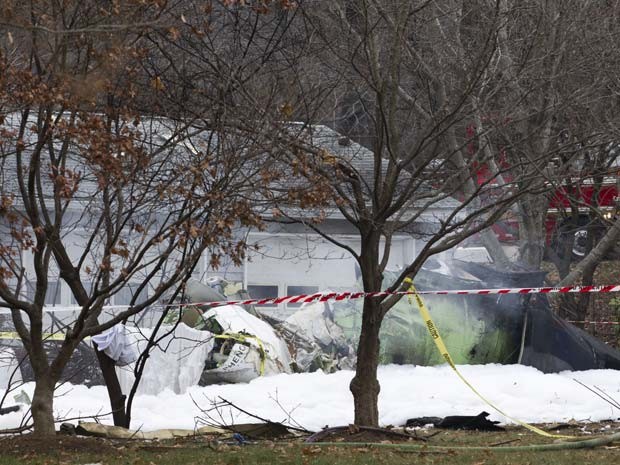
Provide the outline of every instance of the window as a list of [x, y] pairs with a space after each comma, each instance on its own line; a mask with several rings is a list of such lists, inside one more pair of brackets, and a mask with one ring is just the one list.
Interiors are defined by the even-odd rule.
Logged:
[[49, 306], [61, 305], [61, 287], [59, 281], [48, 281], [48, 285], [45, 298], [45, 305]]
[[[115, 295], [114, 299], [115, 305], [129, 305], [134, 296], [138, 291], [140, 284], [138, 283], [126, 283], [124, 287]], [[146, 286], [135, 301], [137, 303], [142, 302], [148, 298], [148, 292]]]
[[[252, 299], [260, 299], [273, 298], [278, 297], [278, 285], [248, 285], [248, 293]], [[258, 307], [275, 307], [275, 304], [267, 304], [265, 305], [258, 305]]]
[[[288, 286], [286, 295], [289, 296], [305, 294], [308, 295], [312, 294], [317, 293], [319, 289], [318, 286], [298, 286], [294, 285], [292, 286]], [[302, 303], [288, 303], [287, 306], [289, 309], [301, 307]]]
[[25, 284], [25, 295], [26, 299], [30, 302], [33, 302], [34, 300], [35, 289], [36, 283], [30, 281], [26, 281]]
[[[61, 287], [59, 281], [49, 280], [44, 302], [44, 306], [53, 306], [61, 304]], [[36, 282], [27, 281], [26, 284], [26, 296], [29, 301], [33, 303], [36, 289]]]

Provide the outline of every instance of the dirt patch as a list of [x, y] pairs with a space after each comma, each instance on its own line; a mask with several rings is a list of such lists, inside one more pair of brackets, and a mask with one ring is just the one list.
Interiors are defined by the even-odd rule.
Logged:
[[76, 453], [83, 454], [117, 454], [122, 445], [113, 443], [108, 440], [97, 438], [58, 435], [44, 438], [36, 437], [31, 434], [26, 434], [18, 436], [8, 436], [0, 438], [0, 449], [3, 455], [27, 456], [56, 453], [61, 454], [72, 454]]
[[362, 427], [353, 425], [339, 427], [329, 428], [315, 434], [308, 438], [308, 442], [360, 442], [369, 443], [386, 442], [386, 441], [395, 443], [408, 442], [416, 440], [421, 440], [421, 438], [401, 432], [383, 428]]

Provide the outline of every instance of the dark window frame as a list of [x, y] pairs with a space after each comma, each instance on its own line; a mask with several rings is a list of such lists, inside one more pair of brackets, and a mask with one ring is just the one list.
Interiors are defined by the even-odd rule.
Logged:
[[[277, 284], [248, 284], [248, 288], [247, 291], [251, 298], [254, 299], [273, 298], [278, 297], [279, 287]], [[265, 293], [257, 293], [252, 291], [252, 288], [264, 288], [262, 289], [270, 288], [270, 290]], [[256, 307], [261, 308], [277, 308], [277, 304], [266, 304], [262, 305], [256, 305]]]
[[[309, 295], [319, 293], [319, 285], [286, 285], [286, 296], [296, 295], [307, 294]], [[301, 307], [304, 303], [287, 303], [286, 305], [287, 309], [297, 309]]]

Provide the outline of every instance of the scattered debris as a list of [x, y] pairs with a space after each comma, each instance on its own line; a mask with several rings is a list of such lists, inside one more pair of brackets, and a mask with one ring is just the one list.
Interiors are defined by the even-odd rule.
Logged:
[[[197, 424], [201, 424], [223, 429], [235, 433], [239, 433], [244, 435], [253, 439], [278, 439], [296, 437], [313, 433], [292, 421], [289, 414], [289, 422], [294, 424], [286, 424], [282, 422], [277, 422], [261, 417], [246, 410], [223, 398], [219, 397], [217, 401], [212, 400], [209, 408], [205, 409], [194, 402], [201, 412], [201, 416], [196, 418]], [[225, 417], [221, 410], [231, 408], [239, 412], [259, 421], [261, 423], [233, 423], [229, 424], [224, 421]]]
[[214, 335], [215, 343], [205, 363], [204, 370], [200, 379], [199, 385], [243, 382], [247, 382], [259, 376], [266, 375], [291, 372], [291, 358], [285, 342], [280, 338], [269, 324], [247, 312], [242, 306], [230, 305], [211, 309], [202, 314], [206, 329]]
[[[232, 305], [212, 308], [207, 303], [242, 296], [245, 291], [221, 278], [209, 278], [206, 283], [188, 281], [186, 292], [187, 302], [176, 310], [169, 311], [166, 324], [159, 329], [166, 335], [151, 352], [138, 392], [142, 394], [157, 394], [167, 387], [178, 393], [186, 392], [188, 386], [247, 382], [264, 375], [322, 370], [326, 372], [355, 368], [356, 348], [361, 329], [362, 299], [306, 304], [282, 321], [249, 306]], [[620, 352], [558, 317], [551, 310], [546, 295], [505, 294], [501, 295], [429, 295], [424, 299], [456, 364], [518, 363], [534, 367], [546, 373], [552, 372], [606, 368], [620, 369]], [[402, 298], [385, 316], [381, 329], [380, 362], [386, 364], [438, 365], [446, 362], [436, 349], [424, 322], [408, 298]], [[416, 287], [421, 290], [446, 289], [480, 289], [504, 285], [537, 287], [542, 284], [544, 272], [500, 272], [484, 265], [453, 261], [449, 265], [436, 259], [428, 262], [415, 277]], [[119, 375], [123, 391], [128, 392], [133, 380], [132, 361], [144, 349], [153, 328], [118, 325], [106, 333], [93, 337], [101, 348], [113, 354], [119, 365], [128, 365]], [[89, 386], [103, 383], [93, 349], [85, 342], [78, 346], [62, 379]], [[25, 352], [19, 340], [5, 339], [1, 353], [12, 362], [24, 358]], [[27, 361], [18, 366], [24, 382], [33, 380], [32, 368]], [[385, 270], [383, 283], [386, 288], [395, 280], [397, 273]], [[62, 341], [49, 342], [49, 351], [57, 351]], [[0, 372], [0, 387], [8, 376]]]
[[18, 405], [13, 405], [15, 406], [11, 406], [4, 408], [0, 408], [0, 415], [3, 415], [14, 412], [18, 412], [19, 411], [21, 407]]
[[430, 426], [433, 427], [441, 422], [442, 418], [438, 417], [416, 417], [418, 418], [407, 419], [405, 427], [416, 427], [421, 428]]
[[115, 362], [117, 366], [126, 366], [136, 361], [139, 355], [133, 340], [129, 329], [123, 324], [118, 324], [99, 334], [92, 336], [92, 341], [95, 343], [98, 350], [103, 351]]
[[75, 428], [75, 433], [80, 436], [88, 436], [112, 439], [170, 439], [202, 435], [223, 434], [227, 434], [227, 430], [210, 426], [204, 426], [195, 430], [179, 429], [164, 429], [146, 432], [138, 431], [116, 426], [105, 425], [93, 422], [81, 422]]
[[479, 414], [474, 416], [448, 416], [443, 418], [433, 417], [424, 417], [408, 419], [406, 423], [406, 427], [411, 427], [432, 425], [437, 428], [470, 430], [487, 431], [504, 431], [505, 429], [498, 425], [499, 421], [491, 421], [487, 419], [489, 413], [484, 411]]

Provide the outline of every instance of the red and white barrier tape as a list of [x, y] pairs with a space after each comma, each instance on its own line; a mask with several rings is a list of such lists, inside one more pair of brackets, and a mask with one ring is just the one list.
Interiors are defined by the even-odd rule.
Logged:
[[[386, 297], [392, 295], [406, 296], [415, 294], [410, 291], [402, 291], [392, 292], [382, 291], [380, 292], [346, 292], [338, 293], [334, 292], [296, 295], [263, 299], [252, 299], [228, 301], [182, 303], [168, 304], [153, 304], [151, 308], [177, 307], [189, 305], [202, 305], [212, 307], [218, 307], [228, 305], [274, 305], [292, 303], [304, 303], [325, 302], [331, 300], [340, 301], [358, 299], [366, 297]], [[436, 290], [418, 291], [418, 295], [489, 295], [522, 294], [584, 293], [605, 293], [620, 292], [620, 285], [604, 285], [602, 286], [575, 286], [555, 287], [521, 288], [478, 289], [462, 290]], [[46, 307], [46, 311], [54, 311], [73, 310], [80, 307], [55, 307]], [[121, 309], [128, 309], [130, 305], [111, 305], [103, 307], [108, 310]], [[8, 312], [7, 309], [0, 308], [0, 314]]]
[[575, 324], [575, 323], [579, 323], [587, 325], [620, 325], [620, 322], [608, 321], [597, 321], [577, 320], [566, 320], [567, 322]]
[[[392, 292], [383, 291], [379, 292], [348, 292], [338, 293], [334, 292], [309, 294], [262, 299], [253, 299], [232, 301], [204, 302], [192, 303], [196, 305], [207, 305], [213, 307], [228, 305], [277, 305], [283, 303], [302, 303], [325, 302], [331, 300], [340, 301], [357, 299], [367, 297], [384, 297], [392, 295], [413, 295], [412, 291], [404, 291]], [[419, 295], [485, 295], [558, 293], [601, 293], [620, 292], [620, 285], [608, 285], [604, 286], [576, 286], [554, 287], [526, 288], [485, 289], [463, 290], [440, 290], [418, 291]]]

